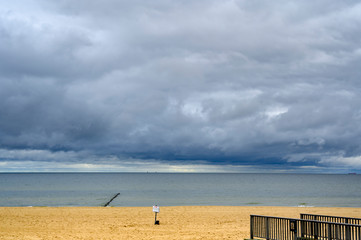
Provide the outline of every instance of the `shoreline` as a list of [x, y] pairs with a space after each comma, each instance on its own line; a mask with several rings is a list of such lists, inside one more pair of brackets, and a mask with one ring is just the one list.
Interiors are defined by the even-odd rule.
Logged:
[[[235, 206], [231, 205], [176, 205], [178, 206], [174, 205], [165, 206], [161, 205], [160, 207], [164, 208], [185, 207], [239, 207], [246, 207], [244, 208], [250, 207], [250, 208], [254, 207], [277, 208], [327, 208], [353, 208], [357, 209], [361, 207], [339, 206], [313, 206], [309, 205], [289, 206], [284, 206], [262, 205], [258, 205], [254, 204], [256, 205], [239, 205]], [[30, 206], [0, 206], [0, 210], [2, 208], [150, 208], [153, 206], [98, 206], [50, 206], [44, 205], [40, 206], [34, 205], [35, 206], [28, 205]]]
[[[280, 208], [354, 208], [356, 209], [361, 208], [361, 205], [359, 206], [317, 206], [304, 204], [294, 205], [263, 205], [258, 203], [252, 204], [250, 203], [246, 205], [158, 205], [163, 208], [182, 207], [257, 207]], [[61, 205], [57, 206], [47, 205], [37, 205], [15, 206], [1, 206], [0, 204], [0, 209], [3, 208], [27, 208], [32, 207], [37, 208], [37, 207], [41, 208], [45, 207], [50, 208], [110, 208], [149, 208], [153, 207], [149, 205], [147, 206], [126, 206], [112, 205], [110, 204], [109, 206], [105, 206], [101, 205], [96, 206], [88, 205], [90, 206], [84, 205]]]
[[254, 206], [176, 206], [160, 207], [160, 212], [157, 217], [161, 225], [154, 225], [154, 214], [151, 207], [37, 207], [33, 207], [0, 207], [0, 218], [2, 223], [0, 227], [0, 239], [8, 240], [13, 239], [118, 239], [241, 239], [249, 238], [249, 218], [250, 214], [295, 218], [299, 218], [299, 213], [304, 213], [351, 217], [361, 217], [361, 208], [339, 207], [288, 207]]

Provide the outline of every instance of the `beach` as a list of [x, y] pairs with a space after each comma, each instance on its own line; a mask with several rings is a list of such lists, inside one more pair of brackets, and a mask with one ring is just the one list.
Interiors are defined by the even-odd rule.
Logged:
[[160, 207], [160, 212], [156, 219], [160, 221], [160, 225], [154, 225], [154, 214], [151, 207], [0, 207], [0, 239], [5, 240], [32, 239], [30, 240], [45, 239], [141, 239], [243, 239], [249, 237], [249, 218], [250, 214], [299, 218], [299, 213], [306, 213], [353, 217], [361, 217], [361, 208], [291, 207], [264, 207], [256, 206], [252, 207], [234, 206], [177, 206], [175, 207]]

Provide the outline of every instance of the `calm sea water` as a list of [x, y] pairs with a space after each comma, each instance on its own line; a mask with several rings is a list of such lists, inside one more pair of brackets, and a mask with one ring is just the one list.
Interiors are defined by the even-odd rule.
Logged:
[[323, 175], [291, 174], [201, 174], [131, 173], [4, 173], [0, 175], [0, 206], [102, 206], [112, 198], [116, 193], [121, 193], [109, 206], [151, 206], [155, 204], [162, 206], [213, 205], [244, 206], [256, 205], [263, 206], [318, 206], [341, 207], [361, 207], [361, 175]]

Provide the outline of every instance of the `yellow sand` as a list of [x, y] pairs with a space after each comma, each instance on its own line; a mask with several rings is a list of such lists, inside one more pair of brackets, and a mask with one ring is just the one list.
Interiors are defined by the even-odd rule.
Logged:
[[183, 207], [160, 207], [159, 220], [161, 225], [154, 225], [154, 214], [151, 207], [54, 207], [0, 207], [0, 240], [17, 239], [27, 239], [31, 240], [42, 239], [64, 239], [68, 240], [75, 239], [94, 239], [98, 240], [105, 239], [227, 239], [243, 239], [249, 237], [249, 215], [253, 214], [299, 218], [299, 213], [307, 213], [356, 217], [361, 217], [361, 208], [319, 208], [297, 207], [233, 207], [199, 206]]

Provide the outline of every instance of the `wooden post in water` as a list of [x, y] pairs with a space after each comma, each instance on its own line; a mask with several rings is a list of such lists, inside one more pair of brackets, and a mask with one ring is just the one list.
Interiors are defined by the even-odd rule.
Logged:
[[113, 198], [104, 205], [104, 207], [107, 207], [114, 199], [120, 195], [120, 193], [117, 193]]

